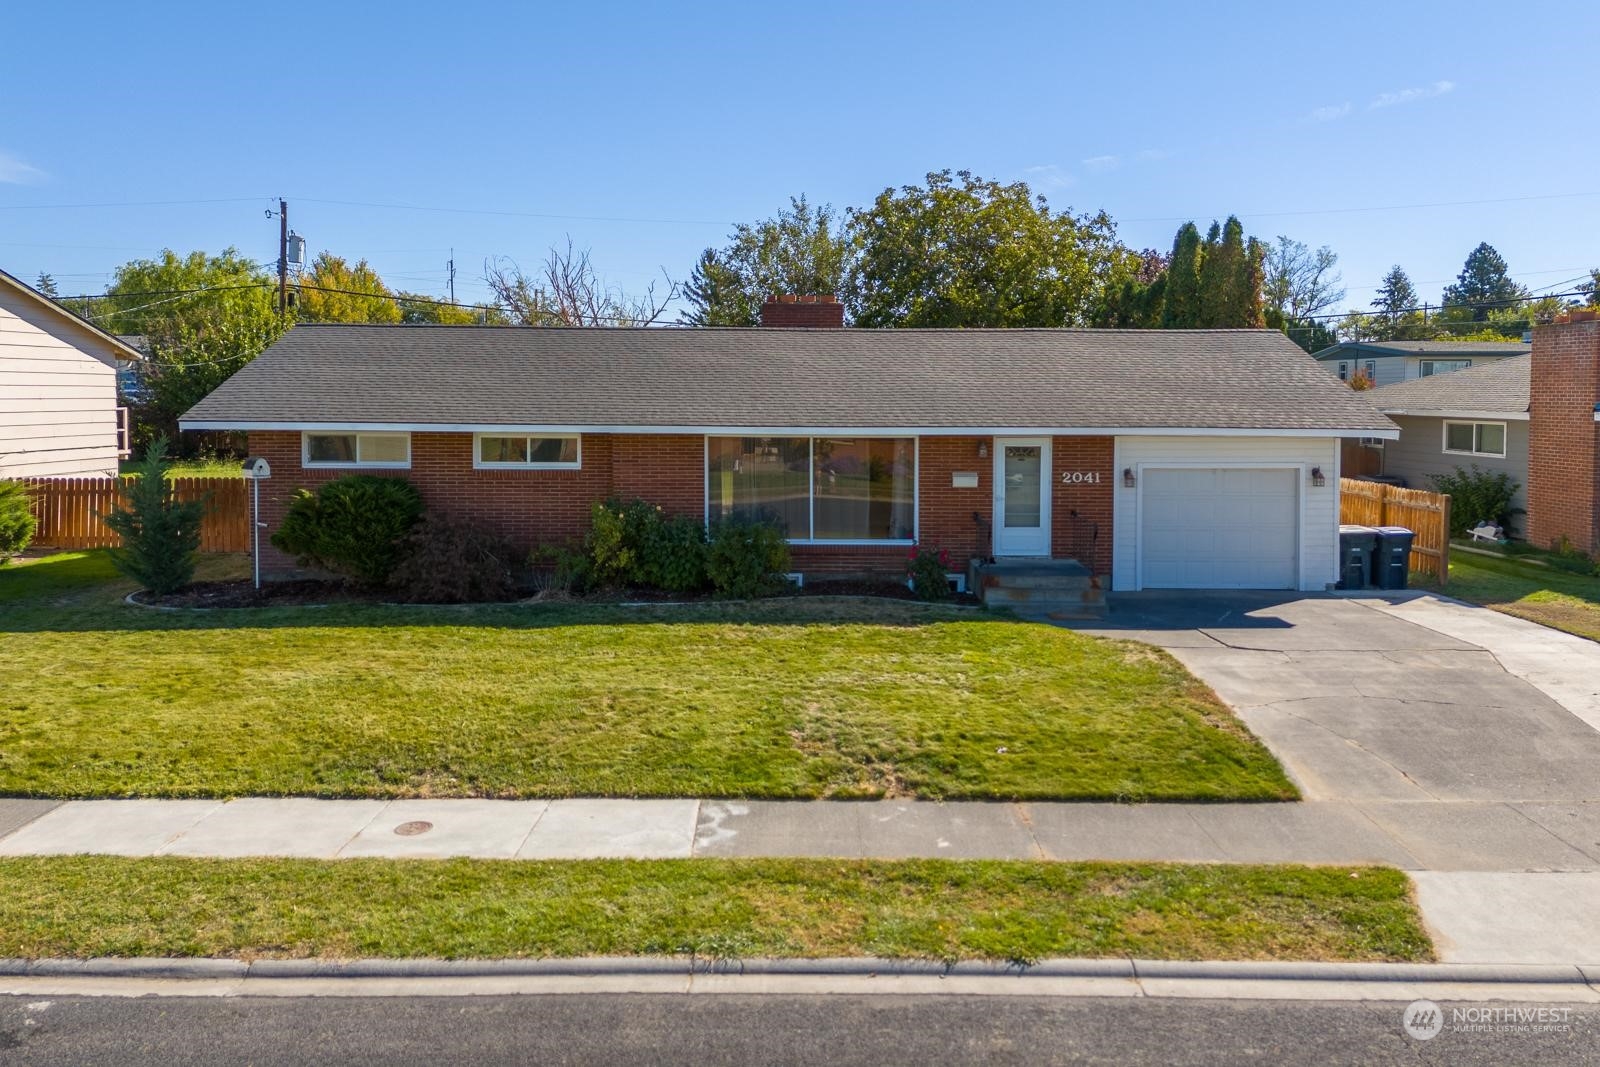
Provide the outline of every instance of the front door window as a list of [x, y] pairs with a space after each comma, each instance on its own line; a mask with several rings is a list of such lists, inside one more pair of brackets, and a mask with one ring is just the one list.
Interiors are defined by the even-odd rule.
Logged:
[[996, 497], [993, 553], [998, 556], [1049, 556], [1050, 488], [1050, 444], [1047, 438], [1034, 439], [1002, 439], [996, 442]]

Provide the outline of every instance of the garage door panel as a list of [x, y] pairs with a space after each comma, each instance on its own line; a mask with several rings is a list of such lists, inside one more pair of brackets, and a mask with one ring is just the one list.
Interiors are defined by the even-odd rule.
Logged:
[[1139, 544], [1141, 584], [1147, 588], [1296, 588], [1298, 584], [1298, 471], [1286, 468], [1216, 468], [1150, 468], [1144, 471]]

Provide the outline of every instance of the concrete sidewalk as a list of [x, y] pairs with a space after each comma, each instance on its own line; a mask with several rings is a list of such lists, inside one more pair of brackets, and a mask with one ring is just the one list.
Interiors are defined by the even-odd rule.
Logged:
[[1600, 872], [1600, 804], [1309, 801], [1275, 804], [938, 803], [921, 801], [497, 800], [339, 800], [248, 798], [237, 800], [0, 801], [0, 830], [26, 812], [32, 818], [0, 837], [0, 856], [88, 853], [126, 855], [541, 859], [747, 857], [1030, 859], [1335, 864], [1381, 863], [1413, 871]]

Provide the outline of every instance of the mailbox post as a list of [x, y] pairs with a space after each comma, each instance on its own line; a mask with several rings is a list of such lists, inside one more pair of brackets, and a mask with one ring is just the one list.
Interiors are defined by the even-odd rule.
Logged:
[[261, 457], [249, 457], [242, 463], [242, 476], [252, 483], [252, 556], [254, 576], [254, 588], [259, 591], [261, 584], [260, 557], [260, 531], [262, 527], [259, 514], [259, 490], [260, 482], [271, 477], [270, 465], [267, 460]]

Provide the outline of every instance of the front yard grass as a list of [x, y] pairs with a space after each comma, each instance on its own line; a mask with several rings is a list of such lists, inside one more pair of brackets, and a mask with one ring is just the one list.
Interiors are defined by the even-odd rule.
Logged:
[[[0, 627], [5, 681], [0, 690], [0, 794], [77, 797], [262, 795], [559, 797], [566, 796], [871, 797], [1181, 800], [1286, 800], [1297, 794], [1277, 762], [1210, 692], [1164, 652], [1140, 644], [1097, 640], [1056, 628], [908, 602], [818, 598], [641, 608], [602, 604], [531, 604], [465, 608], [382, 607], [377, 604], [168, 613], [123, 605], [127, 590], [102, 553], [70, 553], [0, 568]], [[204, 578], [239, 562], [209, 560]]]
[[1392, 869], [973, 861], [688, 860], [559, 862], [125, 858], [80, 856], [0, 859], [0, 957], [180, 956], [373, 958], [394, 957], [484, 958], [691, 954], [713, 958], [862, 956], [1029, 961], [1050, 957], [1419, 961], [1433, 956], [1403, 873]]
[[1514, 557], [1498, 558], [1458, 551], [1451, 553], [1449, 584], [1440, 589], [1441, 593], [1600, 642], [1600, 578], [1589, 577], [1550, 567], [1519, 561]]

